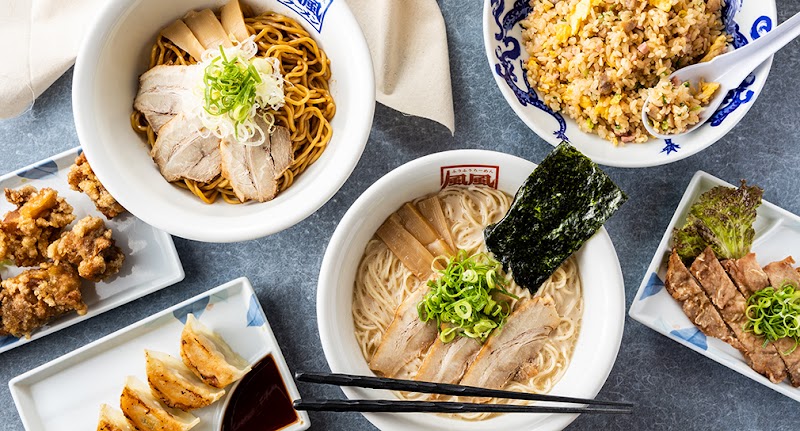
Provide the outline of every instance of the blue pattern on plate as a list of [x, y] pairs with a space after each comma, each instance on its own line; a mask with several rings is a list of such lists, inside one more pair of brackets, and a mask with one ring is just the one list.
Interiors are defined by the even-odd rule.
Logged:
[[248, 308], [247, 317], [247, 327], [258, 327], [263, 326], [266, 322], [264, 317], [264, 313], [258, 300], [255, 294], [253, 294], [250, 299], [250, 303]]
[[664, 288], [664, 284], [654, 271], [651, 275], [641, 295], [640, 300], [643, 300], [660, 292]]
[[40, 179], [45, 178], [49, 176], [55, 176], [59, 169], [59, 168], [55, 161], [51, 160], [47, 160], [26, 170], [21, 171], [17, 173], [17, 176], [28, 179]]
[[278, 0], [278, 2], [285, 5], [297, 13], [315, 29], [319, 32], [321, 32], [325, 16], [333, 0]]
[[19, 338], [11, 336], [3, 336], [5, 337], [0, 337], [0, 348], [3, 347], [7, 346], [16, 342], [19, 341]]
[[661, 151], [662, 153], [666, 152], [667, 155], [672, 154], [670, 153], [676, 152], [681, 148], [679, 144], [674, 143], [671, 139], [666, 139], [665, 142], [665, 146]]
[[[745, 79], [737, 88], [728, 92], [719, 108], [710, 119], [709, 122], [712, 127], [717, 127], [732, 113], [742, 105], [751, 101], [755, 93], [748, 88], [755, 82], [755, 75], [751, 73]], [[736, 49], [740, 48], [749, 43], [746, 36], [740, 32], [739, 25], [732, 19], [741, 7], [742, 0], [733, 1], [723, 9], [723, 17], [727, 32], [733, 36], [733, 44]], [[750, 35], [753, 41], [771, 30], [773, 26], [771, 18], [767, 16], [761, 16], [755, 20], [751, 28]]]
[[703, 350], [707, 350], [708, 347], [706, 335], [696, 328], [694, 327], [670, 331], [670, 335], [672, 335], [686, 341], [694, 345]]
[[518, 59], [520, 70], [524, 70], [524, 60], [520, 59], [521, 51], [520, 43], [516, 38], [509, 36], [508, 32], [531, 12], [531, 7], [528, 0], [515, 0], [514, 5], [503, 17], [505, 0], [491, 0], [492, 14], [500, 30], [493, 37], [502, 44], [494, 51], [498, 62], [495, 66], [495, 73], [503, 79], [523, 106], [533, 106], [552, 116], [558, 123], [559, 129], [552, 133], [562, 141], [569, 141], [566, 132], [566, 123], [562, 115], [552, 110], [541, 100], [533, 89], [523, 73], [524, 89], [519, 86], [517, 76], [515, 72], [515, 64]]
[[193, 314], [196, 318], [200, 318], [200, 317], [205, 310], [209, 302], [209, 296], [205, 296], [192, 303], [179, 308], [173, 311], [173, 316], [185, 325], [187, 317], [189, 313]]

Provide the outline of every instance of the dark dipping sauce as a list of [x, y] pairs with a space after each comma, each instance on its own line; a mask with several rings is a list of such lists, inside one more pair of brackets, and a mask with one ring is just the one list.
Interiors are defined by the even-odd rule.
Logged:
[[279, 430], [297, 422], [299, 418], [292, 405], [292, 401], [273, 356], [270, 354], [259, 362], [242, 380], [234, 392], [225, 412], [222, 431], [272, 431]]

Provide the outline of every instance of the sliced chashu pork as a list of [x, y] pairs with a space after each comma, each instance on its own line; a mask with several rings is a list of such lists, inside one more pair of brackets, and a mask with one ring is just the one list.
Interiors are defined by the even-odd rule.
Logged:
[[199, 66], [193, 65], [186, 66], [174, 65], [158, 65], [141, 75], [139, 91], [134, 101], [134, 108], [143, 113], [149, 124], [156, 133], [160, 133], [161, 128], [179, 113], [183, 112], [188, 100], [191, 96], [191, 88], [198, 83]]
[[158, 166], [164, 178], [171, 182], [183, 179], [188, 179], [200, 182], [209, 182], [220, 174], [220, 140], [203, 127], [199, 119], [186, 117], [182, 112], [167, 123], [161, 130], [151, 151], [151, 155]]
[[[266, 138], [264, 143], [259, 146], [240, 144], [223, 140], [220, 146], [222, 169], [223, 175], [229, 180], [234, 191], [240, 200], [255, 200], [261, 202], [273, 199], [279, 190], [277, 181], [289, 167], [293, 160], [293, 154], [288, 129], [278, 126], [271, 136]], [[260, 125], [264, 131], [268, 130], [268, 126], [262, 122]]]
[[[800, 276], [792, 266], [794, 262], [793, 257], [788, 257], [781, 261], [771, 263], [764, 267], [764, 271], [768, 278], [771, 285], [777, 289], [786, 284], [790, 284], [796, 288], [800, 288]], [[787, 368], [792, 385], [796, 387], [800, 387], [800, 347], [795, 348], [795, 341], [789, 338], [782, 338], [773, 343], [784, 361]]]
[[751, 367], [756, 371], [766, 376], [774, 383], [778, 383], [786, 379], [786, 367], [772, 342], [764, 346], [763, 339], [751, 333], [744, 331], [746, 302], [745, 298], [735, 287], [710, 247], [707, 247], [695, 260], [689, 269], [719, 311], [723, 319], [739, 341], [743, 355]]
[[549, 297], [536, 297], [518, 304], [502, 328], [493, 332], [461, 379], [460, 384], [495, 389], [502, 389], [517, 373], [522, 365], [535, 357], [548, 338], [550, 333], [559, 325], [560, 319], [553, 300]]
[[426, 285], [422, 284], [403, 301], [397, 309], [393, 320], [383, 335], [382, 341], [369, 363], [370, 369], [381, 375], [388, 377], [395, 377], [400, 370], [406, 365], [423, 354], [437, 338], [437, 328], [433, 321], [422, 322], [418, 316], [417, 305], [424, 297], [428, 289]]
[[415, 377], [416, 380], [443, 383], [458, 383], [481, 349], [482, 345], [479, 341], [472, 338], [461, 336], [448, 343], [444, 343], [438, 338], [428, 351]]
[[672, 297], [681, 303], [682, 309], [689, 319], [705, 334], [722, 340], [741, 350], [737, 340], [733, 335], [715, 307], [711, 303], [682, 261], [674, 249], [669, 260], [667, 275], [665, 281], [665, 287]]

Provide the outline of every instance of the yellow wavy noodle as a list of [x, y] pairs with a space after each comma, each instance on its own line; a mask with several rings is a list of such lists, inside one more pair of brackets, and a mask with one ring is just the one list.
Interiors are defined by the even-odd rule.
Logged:
[[[421, 283], [380, 240], [373, 238], [367, 245], [356, 276], [352, 310], [357, 341], [366, 360], [370, 360], [381, 342], [384, 333], [394, 317], [395, 308]], [[548, 295], [554, 299], [561, 321], [535, 359], [533, 364], [537, 372], [525, 381], [511, 381], [505, 389], [533, 393], [548, 393], [563, 375], [569, 364], [579, 332], [583, 306], [582, 288], [577, 264], [574, 258], [569, 258], [542, 286], [536, 295]], [[459, 186], [447, 188], [438, 193], [457, 248], [465, 250], [471, 255], [480, 252], [487, 252], [482, 230], [487, 226], [500, 220], [510, 207], [513, 198], [505, 193], [483, 186]], [[399, 378], [413, 378], [421, 364], [422, 359], [413, 361], [401, 370]], [[509, 291], [521, 298], [531, 298], [531, 292], [517, 285], [509, 275]], [[448, 416], [466, 420], [483, 420], [489, 418], [491, 414], [461, 414]], [[396, 392], [397, 397], [408, 399], [427, 399], [427, 395]], [[495, 399], [491, 402], [525, 404], [530, 402]]]
[[[286, 127], [290, 130], [294, 154], [294, 162], [278, 181], [278, 192], [282, 191], [289, 187], [297, 176], [301, 174], [320, 157], [330, 141], [332, 134], [330, 122], [335, 114], [336, 107], [329, 90], [330, 70], [330, 61], [325, 53], [302, 27], [292, 19], [276, 13], [266, 13], [245, 20], [246, 26], [258, 45], [260, 56], [274, 57], [280, 60], [282, 74], [285, 80], [285, 105], [275, 113], [276, 123]], [[210, 182], [204, 183], [185, 179], [174, 183], [192, 192], [206, 203], [211, 204], [221, 197], [226, 202], [233, 204], [243, 203], [236, 197], [228, 180], [220, 175]], [[197, 63], [189, 54], [173, 45], [161, 35], [151, 49], [150, 68], [159, 65], [184, 65]], [[141, 113], [135, 110], [131, 115], [132, 128], [145, 136], [151, 148], [157, 136]]]

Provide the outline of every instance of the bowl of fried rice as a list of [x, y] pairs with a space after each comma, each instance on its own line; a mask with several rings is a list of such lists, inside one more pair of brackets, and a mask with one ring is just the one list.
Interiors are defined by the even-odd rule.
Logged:
[[763, 88], [771, 66], [771, 58], [750, 74], [738, 87], [727, 94], [723, 103], [703, 125], [690, 134], [673, 139], [658, 139], [648, 134], [642, 121], [642, 108], [649, 91], [659, 90], [665, 103], [676, 103], [649, 117], [670, 120], [652, 124], [665, 130], [690, 125], [703, 107], [696, 94], [689, 95], [683, 87], [670, 83], [668, 77], [680, 68], [706, 61], [751, 42], [777, 26], [776, 4], [773, 0], [485, 0], [483, 26], [486, 52], [497, 86], [516, 114], [541, 138], [555, 146], [566, 139], [599, 164], [621, 167], [643, 167], [667, 164], [697, 153], [720, 139], [744, 117]]

